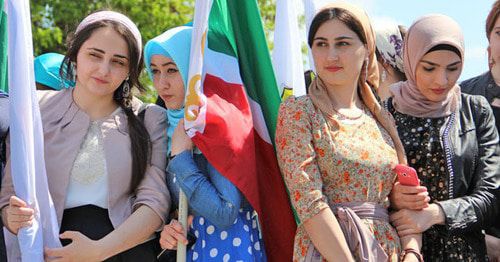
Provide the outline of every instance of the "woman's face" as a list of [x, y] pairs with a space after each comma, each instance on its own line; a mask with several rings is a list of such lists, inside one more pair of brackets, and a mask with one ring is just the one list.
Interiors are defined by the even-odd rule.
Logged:
[[120, 34], [110, 27], [103, 27], [95, 30], [89, 38], [82, 45], [78, 52], [76, 62], [76, 69], [77, 79], [76, 88], [84, 88], [89, 93], [98, 96], [112, 96], [115, 91], [123, 82], [127, 77], [129, 73], [129, 49], [127, 43]]
[[425, 54], [419, 62], [416, 69], [416, 85], [419, 90], [428, 100], [436, 102], [445, 100], [453, 86], [455, 85], [461, 73], [463, 64], [460, 57], [455, 52], [447, 50], [438, 50]]
[[318, 29], [314, 37], [312, 45], [312, 53], [317, 73], [326, 84], [330, 86], [345, 85], [356, 85], [363, 63], [368, 55], [368, 51], [355, 32], [351, 30], [342, 22], [337, 19], [333, 19], [322, 24]]
[[489, 39], [489, 48], [488, 46], [490, 58], [493, 59], [494, 63], [498, 66], [495, 66], [500, 69], [500, 58], [500, 19], [497, 18], [497, 19], [493, 28], [493, 29], [490, 34]]
[[165, 103], [167, 109], [171, 109], [173, 110], [183, 108], [185, 94], [184, 83], [180, 72], [173, 60], [162, 55], [153, 55], [151, 59], [151, 63], [150, 65], [153, 76], [153, 84], [158, 94], [162, 99]]

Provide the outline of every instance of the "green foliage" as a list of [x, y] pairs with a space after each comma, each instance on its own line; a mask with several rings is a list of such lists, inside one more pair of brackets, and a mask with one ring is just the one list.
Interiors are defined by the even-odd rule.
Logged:
[[[109, 9], [121, 12], [130, 17], [137, 25], [142, 35], [143, 43], [170, 28], [184, 24], [193, 20], [194, 10], [194, 0], [76, 0], [30, 0], [32, 19], [32, 29], [35, 55], [38, 55], [49, 52], [55, 52], [64, 54], [66, 50], [66, 40], [76, 28], [79, 22], [87, 15], [97, 10]], [[266, 33], [266, 37], [270, 38], [269, 34], [274, 28], [275, 6], [275, 0], [258, 0]], [[141, 76], [142, 83], [148, 88], [148, 91], [140, 97], [143, 101], [154, 102], [156, 94], [146, 73]]]

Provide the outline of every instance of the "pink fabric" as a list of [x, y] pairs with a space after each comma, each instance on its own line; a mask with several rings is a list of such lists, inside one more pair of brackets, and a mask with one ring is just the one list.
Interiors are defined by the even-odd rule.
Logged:
[[[335, 204], [330, 206], [332, 210], [335, 214], [341, 227], [350, 250], [353, 254], [357, 251], [357, 257], [360, 261], [367, 262], [388, 261], [388, 256], [375, 237], [362, 221], [362, 219], [377, 219], [387, 221], [389, 221], [388, 209], [379, 204], [368, 202], [350, 202]], [[306, 256], [305, 261], [323, 261], [319, 252], [315, 249], [313, 244], [311, 244], [308, 249]]]
[[132, 21], [126, 16], [120, 13], [112, 11], [99, 11], [89, 15], [82, 20], [75, 31], [75, 34], [79, 33], [83, 29], [89, 25], [98, 21], [109, 20], [117, 22], [123, 25], [129, 29], [132, 33], [137, 43], [138, 50], [138, 54], [142, 54], [142, 40], [141, 35], [139, 30], [133, 21]]
[[396, 110], [402, 113], [418, 117], [429, 117], [433, 118], [438, 117], [448, 116], [459, 107], [460, 99], [460, 88], [457, 83], [449, 93], [447, 98], [443, 101], [436, 102], [428, 100], [418, 89], [416, 85], [416, 69], [418, 64], [424, 55], [433, 47], [442, 44], [446, 44], [457, 48], [461, 54], [461, 60], [464, 61], [464, 44], [463, 35], [460, 26], [454, 20], [447, 16], [439, 14], [431, 14], [423, 17], [417, 20], [409, 29], [404, 42], [404, 63], [405, 73], [408, 80], [394, 84], [390, 88], [393, 97], [393, 104]]

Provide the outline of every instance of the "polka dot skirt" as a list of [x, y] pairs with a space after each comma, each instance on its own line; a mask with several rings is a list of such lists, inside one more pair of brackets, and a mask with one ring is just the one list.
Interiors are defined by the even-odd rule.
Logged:
[[221, 261], [225, 262], [232, 261], [266, 261], [265, 253], [263, 243], [258, 224], [258, 220], [253, 209], [246, 209], [240, 209], [238, 216], [233, 225], [229, 228], [223, 230], [218, 228], [205, 218], [201, 216], [196, 216], [193, 221], [190, 231], [195, 235], [197, 239], [195, 243], [188, 252], [187, 261]]

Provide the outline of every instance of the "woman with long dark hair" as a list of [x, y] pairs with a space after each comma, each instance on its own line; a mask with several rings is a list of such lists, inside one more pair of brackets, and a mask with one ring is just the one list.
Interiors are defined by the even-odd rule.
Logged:
[[[133, 22], [122, 14], [110, 11], [101, 11], [89, 15], [79, 24], [69, 44], [61, 71], [63, 78], [75, 80], [76, 88], [59, 91], [45, 91], [38, 93], [44, 133], [44, 149], [48, 183], [60, 227], [64, 247], [45, 251], [48, 260], [55, 259], [78, 261], [121, 261], [156, 260], [154, 232], [160, 229], [169, 210], [169, 194], [165, 184], [166, 147], [166, 117], [164, 109], [157, 106], [144, 107], [140, 101], [133, 97], [131, 88], [136, 87], [143, 90], [138, 78], [142, 68], [142, 43], [139, 31]], [[8, 160], [6, 174], [3, 181], [0, 200], [4, 225], [16, 235], [20, 227], [31, 226], [34, 212], [25, 202], [15, 196]], [[136, 115], [143, 110], [143, 120]]]

